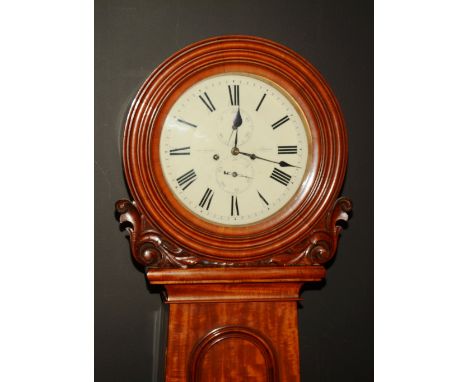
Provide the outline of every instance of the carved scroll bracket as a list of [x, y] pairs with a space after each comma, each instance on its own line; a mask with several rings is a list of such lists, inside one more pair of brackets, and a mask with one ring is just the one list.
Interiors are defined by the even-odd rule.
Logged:
[[184, 268], [195, 265], [201, 260], [194, 256], [184, 254], [183, 249], [176, 246], [166, 239], [153, 227], [149, 226], [144, 215], [141, 214], [137, 207], [135, 202], [131, 202], [128, 200], [118, 200], [116, 203], [116, 211], [120, 214], [119, 221], [125, 228], [129, 234], [130, 238], [130, 243], [132, 256], [136, 261], [144, 266], [149, 266], [161, 268]]
[[343, 227], [337, 223], [341, 221], [348, 221], [349, 215], [352, 209], [352, 204], [351, 200], [345, 197], [341, 197], [336, 201], [331, 209], [326, 214], [322, 221], [313, 228], [307, 238], [288, 249], [282, 254], [272, 257], [268, 262], [278, 265], [320, 265], [329, 261], [335, 255], [339, 237]]
[[313, 227], [305, 239], [278, 254], [254, 261], [225, 262], [208, 259], [177, 246], [167, 239], [155, 228], [147, 223], [145, 216], [140, 213], [135, 202], [124, 200], [117, 201], [116, 208], [120, 216], [119, 220], [129, 233], [132, 257], [139, 263], [146, 267], [165, 268], [185, 268], [197, 266], [219, 266], [223, 267], [240, 266], [288, 266], [321, 265], [329, 261], [335, 254], [339, 237], [342, 229], [338, 222], [348, 220], [352, 205], [351, 201], [347, 198], [342, 197], [337, 200], [321, 221]]

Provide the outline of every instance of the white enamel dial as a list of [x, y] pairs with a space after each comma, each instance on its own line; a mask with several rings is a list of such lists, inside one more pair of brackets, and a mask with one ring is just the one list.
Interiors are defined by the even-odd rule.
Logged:
[[294, 197], [305, 177], [309, 146], [307, 128], [299, 110], [290, 96], [276, 85], [264, 79], [241, 73], [228, 73], [207, 78], [197, 83], [184, 92], [170, 109], [162, 129], [160, 143], [160, 157], [164, 176], [172, 191], [183, 205], [194, 214], [212, 223], [235, 226], [255, 223], [276, 213]]

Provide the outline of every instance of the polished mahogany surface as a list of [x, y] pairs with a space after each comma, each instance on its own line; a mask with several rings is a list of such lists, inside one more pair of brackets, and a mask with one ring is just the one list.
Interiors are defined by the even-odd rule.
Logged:
[[[121, 221], [129, 233], [131, 252], [135, 261], [144, 267], [149, 283], [163, 286], [165, 300], [169, 307], [169, 322], [166, 361], [166, 382], [235, 382], [240, 381], [299, 382], [299, 353], [297, 323], [297, 303], [302, 285], [307, 282], [317, 282], [325, 277], [324, 264], [334, 256], [342, 228], [337, 222], [347, 220], [352, 207], [350, 199], [338, 197], [346, 172], [347, 155], [347, 136], [340, 108], [332, 92], [316, 69], [299, 55], [284, 46], [265, 39], [249, 36], [222, 36], [201, 41], [181, 50], [168, 59], [151, 74], [139, 91], [129, 112], [124, 135], [123, 158], [126, 179], [134, 201], [120, 200], [115, 205]], [[225, 72], [242, 72], [267, 78], [286, 90], [296, 101], [303, 113], [309, 129], [310, 141], [307, 175], [299, 191], [284, 208], [270, 218], [249, 225], [232, 227], [208, 222], [191, 213], [179, 203], [164, 180], [158, 151], [162, 125], [170, 108], [184, 90], [203, 78]]]
[[[146, 225], [153, 228], [172, 254], [176, 254], [180, 264], [190, 266], [198, 264], [228, 266], [248, 263], [260, 265], [284, 264], [307, 265], [326, 262], [332, 256], [336, 242], [334, 214], [351, 209], [349, 199], [337, 201], [344, 178], [347, 161], [347, 135], [341, 111], [335, 96], [318, 71], [308, 62], [295, 52], [280, 44], [259, 37], [234, 35], [211, 38], [193, 44], [172, 55], [152, 73], [141, 87], [128, 114], [124, 133], [123, 158], [126, 179], [139, 214], [145, 217]], [[162, 127], [169, 111], [174, 103], [186, 89], [204, 78], [228, 72], [238, 72], [261, 77], [275, 83], [289, 94], [301, 109], [308, 128], [309, 142], [307, 174], [297, 194], [280, 211], [269, 218], [256, 223], [243, 226], [229, 226], [216, 224], [201, 219], [182, 206], [170, 189], [164, 178], [160, 162], [159, 145]], [[157, 262], [157, 258], [148, 253], [144, 265], [169, 266]], [[328, 243], [315, 250], [318, 241]], [[122, 204], [116, 208], [124, 212], [126, 207]]]
[[278, 381], [299, 382], [299, 351], [297, 325], [297, 302], [302, 283], [320, 280], [325, 274], [324, 268], [320, 266], [304, 267], [275, 268], [259, 269], [254, 268], [202, 269], [198, 274], [198, 269], [175, 269], [148, 270], [147, 275], [150, 283], [165, 285], [165, 300], [169, 305], [169, 324], [166, 366], [166, 382], [195, 381], [211, 381], [232, 382], [236, 381], [269, 382]]

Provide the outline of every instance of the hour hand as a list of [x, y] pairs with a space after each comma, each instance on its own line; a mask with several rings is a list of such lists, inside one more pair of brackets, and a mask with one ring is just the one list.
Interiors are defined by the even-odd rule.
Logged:
[[243, 121], [240, 112], [240, 108], [238, 108], [235, 118], [233, 122], [232, 130], [233, 129], [234, 130], [241, 126]]
[[235, 142], [234, 147], [237, 147], [237, 139], [238, 129], [242, 124], [243, 121], [240, 113], [240, 109], [239, 107], [234, 120], [233, 122], [232, 129], [232, 130], [228, 143], [228, 145], [231, 140], [232, 136], [235, 130], [236, 135], [235, 136]]
[[277, 164], [279, 164], [280, 167], [290, 167], [301, 168], [298, 166], [296, 166], [288, 163], [284, 161], [275, 161], [258, 156], [256, 154], [252, 154], [239, 151], [239, 154], [241, 154], [249, 157], [253, 160], [258, 159], [266, 161]]

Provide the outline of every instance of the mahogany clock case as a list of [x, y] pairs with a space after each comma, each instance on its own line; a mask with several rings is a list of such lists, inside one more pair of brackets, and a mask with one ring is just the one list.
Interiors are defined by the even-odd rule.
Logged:
[[154, 288], [148, 287], [150, 293], [145, 293], [145, 281], [130, 259], [127, 240], [116, 228], [115, 216], [110, 213], [116, 200], [123, 197], [131, 198], [125, 185], [121, 163], [122, 130], [128, 108], [140, 85], [156, 65], [176, 51], [192, 42], [216, 35], [239, 33], [262, 36], [280, 42], [298, 52], [318, 68], [335, 93], [342, 108], [348, 130], [349, 154], [348, 170], [342, 193], [353, 199], [355, 212], [347, 233], [342, 238], [333, 266], [328, 271], [326, 287], [307, 287], [302, 295], [305, 300], [298, 314], [299, 324], [302, 380], [339, 381], [349, 379], [372, 381], [372, 77], [372, 2], [361, 2], [359, 8], [345, 2], [312, 1], [296, 2], [293, 7], [274, 1], [249, 3], [249, 12], [240, 4], [182, 1], [179, 5], [157, 1], [152, 3], [124, 0], [118, 4], [96, 1], [96, 56], [95, 171], [96, 286], [95, 360], [97, 381], [152, 380], [153, 370], [157, 368], [154, 352], [160, 341], [155, 337], [155, 312], [161, 304]]
[[[115, 206], [122, 215], [120, 220], [131, 225], [132, 255], [145, 266], [172, 267], [218, 264], [233, 264], [259, 259], [255, 264], [298, 265], [323, 264], [334, 255], [340, 230], [335, 224], [339, 220], [347, 220], [351, 207], [350, 199], [337, 199], [345, 174], [347, 158], [347, 136], [340, 107], [332, 91], [315, 68], [295, 52], [276, 42], [258, 37], [242, 35], [216, 36], [194, 43], [174, 54], [155, 69], [141, 87], [133, 102], [126, 121], [123, 144], [123, 158], [125, 174], [135, 205], [121, 199]], [[274, 82], [291, 95], [302, 112], [310, 136], [305, 178], [296, 195], [285, 207], [270, 217], [254, 224], [232, 227], [208, 223], [183, 208], [168, 189], [162, 172], [159, 155], [160, 134], [169, 109], [184, 90], [203, 79], [222, 74], [235, 72], [246, 73]], [[242, 104], [242, 109], [253, 109], [255, 105]]]

